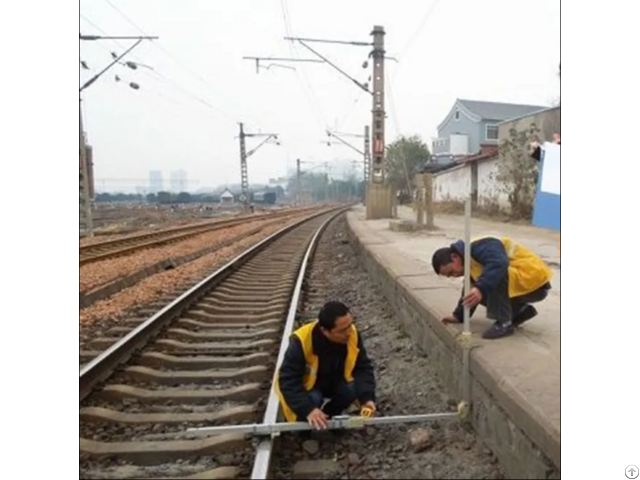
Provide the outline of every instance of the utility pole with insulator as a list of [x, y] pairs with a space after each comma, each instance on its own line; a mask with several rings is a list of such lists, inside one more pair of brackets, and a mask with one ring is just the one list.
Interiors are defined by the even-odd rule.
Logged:
[[371, 172], [367, 190], [367, 219], [392, 218], [393, 195], [386, 178], [385, 151], [384, 69], [384, 60], [385, 56], [384, 39], [385, 32], [383, 26], [374, 26], [372, 33], [373, 37], [373, 49], [370, 55], [373, 60], [373, 97], [372, 120], [372, 137], [373, 147]]
[[373, 116], [372, 120], [374, 145], [372, 175], [372, 182], [378, 184], [383, 184], [386, 175], [384, 161], [385, 133], [384, 87], [384, 29], [380, 26], [376, 26], [372, 33], [374, 37], [374, 48], [371, 55], [373, 58]]
[[245, 211], [248, 210], [249, 204], [249, 193], [248, 174], [247, 161], [246, 148], [244, 128], [243, 123], [239, 123], [240, 129], [240, 146], [241, 168], [241, 189], [242, 191], [240, 199], [242, 203], [242, 206]]
[[[243, 123], [239, 123], [240, 129], [240, 147], [241, 169], [241, 185], [242, 191], [240, 199], [243, 206], [243, 210], [249, 211], [250, 197], [248, 177], [248, 172], [247, 159], [252, 155], [263, 145], [268, 142], [272, 138], [276, 140], [276, 144], [280, 145], [277, 134], [269, 133], [245, 133]], [[267, 137], [259, 145], [248, 152], [246, 150], [246, 137]]]
[[366, 205], [366, 198], [367, 186], [370, 181], [371, 156], [370, 147], [370, 126], [365, 124], [364, 143], [364, 173], [363, 196], [363, 204]]
[[[123, 54], [119, 55], [112, 53], [113, 61], [92, 77], [79, 88], [80, 116], [80, 215], [81, 221], [83, 218], [84, 235], [90, 237], [94, 236], [93, 225], [92, 209], [93, 193], [93, 170], [92, 159], [88, 158], [87, 146], [83, 129], [82, 112], [82, 92], [94, 83], [115, 65], [120, 63], [122, 59], [141, 43], [145, 39], [153, 40], [158, 38], [157, 36], [127, 37], [106, 37], [94, 35], [80, 35], [80, 40], [86, 41], [124, 39], [135, 39], [138, 41], [128, 48]], [[135, 70], [138, 64], [135, 62], [127, 62], [126, 66]], [[133, 82], [128, 85], [135, 90], [139, 89], [139, 85]]]
[[[336, 139], [341, 143], [363, 156], [363, 165], [364, 173], [363, 177], [364, 181], [363, 198], [363, 202], [366, 206], [366, 190], [369, 179], [370, 165], [370, 145], [369, 126], [365, 124], [365, 131], [364, 135], [358, 134], [341, 134], [360, 138], [364, 136], [364, 149], [362, 150], [354, 146], [340, 135], [338, 133], [327, 130], [327, 135]], [[327, 145], [332, 145], [329, 141]]]

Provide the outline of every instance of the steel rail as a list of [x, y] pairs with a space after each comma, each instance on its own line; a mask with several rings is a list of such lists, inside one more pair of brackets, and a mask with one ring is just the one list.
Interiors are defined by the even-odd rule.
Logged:
[[[348, 207], [341, 209], [324, 222], [318, 229], [311, 240], [299, 269], [298, 276], [291, 299], [290, 305], [283, 333], [279, 352], [277, 360], [266, 410], [264, 415], [263, 424], [271, 425], [276, 422], [279, 410], [279, 401], [274, 388], [276, 377], [285, 355], [291, 333], [292, 333], [300, 301], [302, 286], [310, 259], [313, 255], [317, 246], [319, 237], [331, 221], [348, 209]], [[256, 455], [252, 472], [251, 479], [267, 479], [270, 467], [271, 457], [273, 449], [273, 439], [278, 434], [274, 433], [269, 439], [261, 441], [256, 450]]]
[[[129, 253], [149, 246], [160, 245], [186, 239], [192, 236], [240, 225], [252, 220], [265, 220], [276, 219], [291, 214], [304, 213], [306, 209], [298, 210], [282, 211], [271, 213], [265, 215], [245, 216], [190, 225], [165, 229], [155, 232], [145, 233], [117, 239], [81, 246], [79, 250], [79, 265], [84, 265], [104, 259]], [[103, 251], [104, 247], [109, 250]]]
[[[221, 283], [232, 273], [265, 248], [286, 233], [317, 217], [333, 212], [337, 210], [341, 213], [346, 210], [345, 206], [316, 212], [297, 222], [283, 228], [243, 252], [160, 310], [84, 366], [79, 373], [79, 385], [80, 401], [87, 397], [99, 382], [108, 377], [115, 368], [129, 359], [134, 352], [184, 311], [188, 307], [202, 298], [210, 290]], [[306, 255], [304, 262], [309, 259]]]

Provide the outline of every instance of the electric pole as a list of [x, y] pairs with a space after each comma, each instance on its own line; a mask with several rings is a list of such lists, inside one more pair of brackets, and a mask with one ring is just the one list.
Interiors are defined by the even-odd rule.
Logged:
[[338, 134], [327, 129], [327, 134], [329, 137], [333, 137], [359, 154], [363, 156], [363, 167], [364, 171], [363, 178], [364, 182], [363, 195], [363, 202], [366, 206], [366, 191], [369, 180], [370, 160], [370, 145], [369, 126], [365, 124], [365, 131], [364, 135], [356, 134], [342, 134], [345, 135], [349, 135], [355, 137], [364, 137], [364, 149], [363, 151], [352, 145]]
[[297, 159], [296, 162], [297, 169], [296, 172], [296, 184], [297, 182], [296, 191], [296, 205], [299, 206], [301, 202], [301, 163], [300, 159]]
[[242, 203], [243, 209], [246, 211], [248, 208], [248, 195], [249, 193], [247, 161], [246, 151], [245, 136], [244, 132], [243, 123], [240, 123], [240, 145], [241, 167], [241, 185], [242, 193], [240, 199]]
[[363, 197], [363, 203], [366, 207], [367, 187], [370, 181], [371, 156], [370, 147], [370, 126], [365, 124], [364, 145], [364, 174]]
[[[385, 55], [384, 40], [385, 32], [383, 27], [375, 25], [372, 30], [373, 42], [348, 41], [287, 37], [286, 40], [297, 41], [307, 49], [351, 81], [360, 88], [373, 96], [372, 121], [373, 162], [368, 158], [365, 173], [367, 179], [366, 186], [366, 219], [372, 219], [393, 218], [393, 212], [394, 198], [391, 187], [386, 180], [385, 147], [384, 72], [384, 65]], [[373, 59], [373, 92], [369, 88], [369, 84], [360, 82], [307, 44], [311, 42], [334, 43], [368, 47], [374, 46], [369, 56]], [[362, 66], [367, 67], [367, 62]]]
[[82, 106], [80, 102], [79, 128], [80, 162], [80, 188], [81, 216], [84, 216], [84, 229], [86, 236], [91, 237], [93, 236], [93, 224], [91, 198], [89, 186], [89, 171], [87, 157], [86, 141], [83, 129], [82, 110]]
[[372, 183], [384, 184], [385, 176], [384, 153], [385, 139], [384, 82], [384, 29], [380, 26], [375, 26], [372, 33], [374, 37], [374, 48], [371, 55], [373, 58], [373, 116], [372, 120], [374, 144], [372, 178]]
[[[114, 55], [114, 60], [99, 72], [82, 85], [79, 90], [80, 116], [79, 126], [80, 130], [80, 199], [81, 203], [80, 216], [84, 216], [84, 223], [85, 235], [89, 237], [93, 236], [92, 200], [89, 179], [89, 168], [87, 156], [86, 142], [83, 129], [82, 112], [82, 92], [95, 82], [111, 68], [119, 62], [145, 39], [153, 40], [159, 38], [155, 36], [131, 37], [105, 37], [94, 35], [80, 35], [80, 40], [88, 41], [102, 40], [118, 38], [136, 39], [137, 41], [122, 54], [118, 56]], [[130, 83], [130, 87], [135, 89], [139, 88], [137, 84]], [[134, 62], [130, 62], [129, 67], [133, 69]]]
[[[273, 138], [276, 140], [277, 145], [279, 145], [277, 134], [268, 133], [264, 134], [246, 133], [244, 131], [244, 127], [243, 123], [239, 123], [240, 129], [240, 149], [241, 171], [241, 186], [242, 192], [240, 198], [242, 203], [242, 207], [245, 212], [249, 209], [249, 201], [250, 197], [248, 175], [247, 159], [259, 149], [263, 145]], [[250, 151], [246, 153], [246, 144], [245, 137], [267, 137], [259, 145]]]
[[372, 32], [373, 38], [373, 50], [370, 55], [373, 59], [373, 97], [372, 120], [373, 152], [373, 164], [371, 170], [371, 179], [368, 185], [367, 198], [367, 219], [392, 218], [393, 195], [390, 187], [386, 180], [385, 149], [384, 71], [385, 52], [384, 47], [384, 27], [375, 25]]

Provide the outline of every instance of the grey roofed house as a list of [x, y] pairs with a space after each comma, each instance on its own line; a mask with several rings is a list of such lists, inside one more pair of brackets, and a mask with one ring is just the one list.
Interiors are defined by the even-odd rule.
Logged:
[[548, 109], [548, 106], [528, 105], [481, 101], [462, 99], [457, 99], [452, 107], [441, 123], [437, 126], [438, 136], [432, 142], [433, 163], [442, 165], [450, 163], [467, 156], [480, 153], [483, 145], [498, 145], [498, 124], [510, 119], [519, 117]]
[[544, 110], [550, 108], [547, 106], [539, 106], [516, 104], [493, 102], [478, 101], [459, 99], [458, 101], [460, 105], [468, 110], [472, 114], [482, 120], [489, 120], [502, 121], [531, 114], [538, 111]]

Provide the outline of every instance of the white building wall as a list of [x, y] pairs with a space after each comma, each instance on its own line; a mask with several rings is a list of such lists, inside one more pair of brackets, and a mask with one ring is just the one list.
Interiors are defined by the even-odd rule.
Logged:
[[436, 202], [455, 201], [464, 201], [471, 194], [471, 170], [467, 164], [441, 173], [434, 174], [434, 198]]
[[508, 211], [510, 207], [508, 196], [504, 191], [498, 179], [498, 159], [496, 158], [463, 165], [441, 173], [434, 174], [434, 201], [439, 202], [445, 202], [449, 201], [460, 202], [464, 201], [471, 193], [472, 171], [472, 165], [477, 165], [477, 183], [478, 203], [480, 207], [494, 206], [496, 202], [501, 210]]
[[501, 187], [501, 184], [498, 180], [498, 158], [478, 162], [478, 203], [481, 206], [497, 202], [501, 209], [508, 210], [510, 207], [508, 200], [508, 196]]
[[453, 155], [469, 155], [469, 139], [468, 135], [456, 134], [451, 134], [450, 137], [450, 147], [449, 152]]

